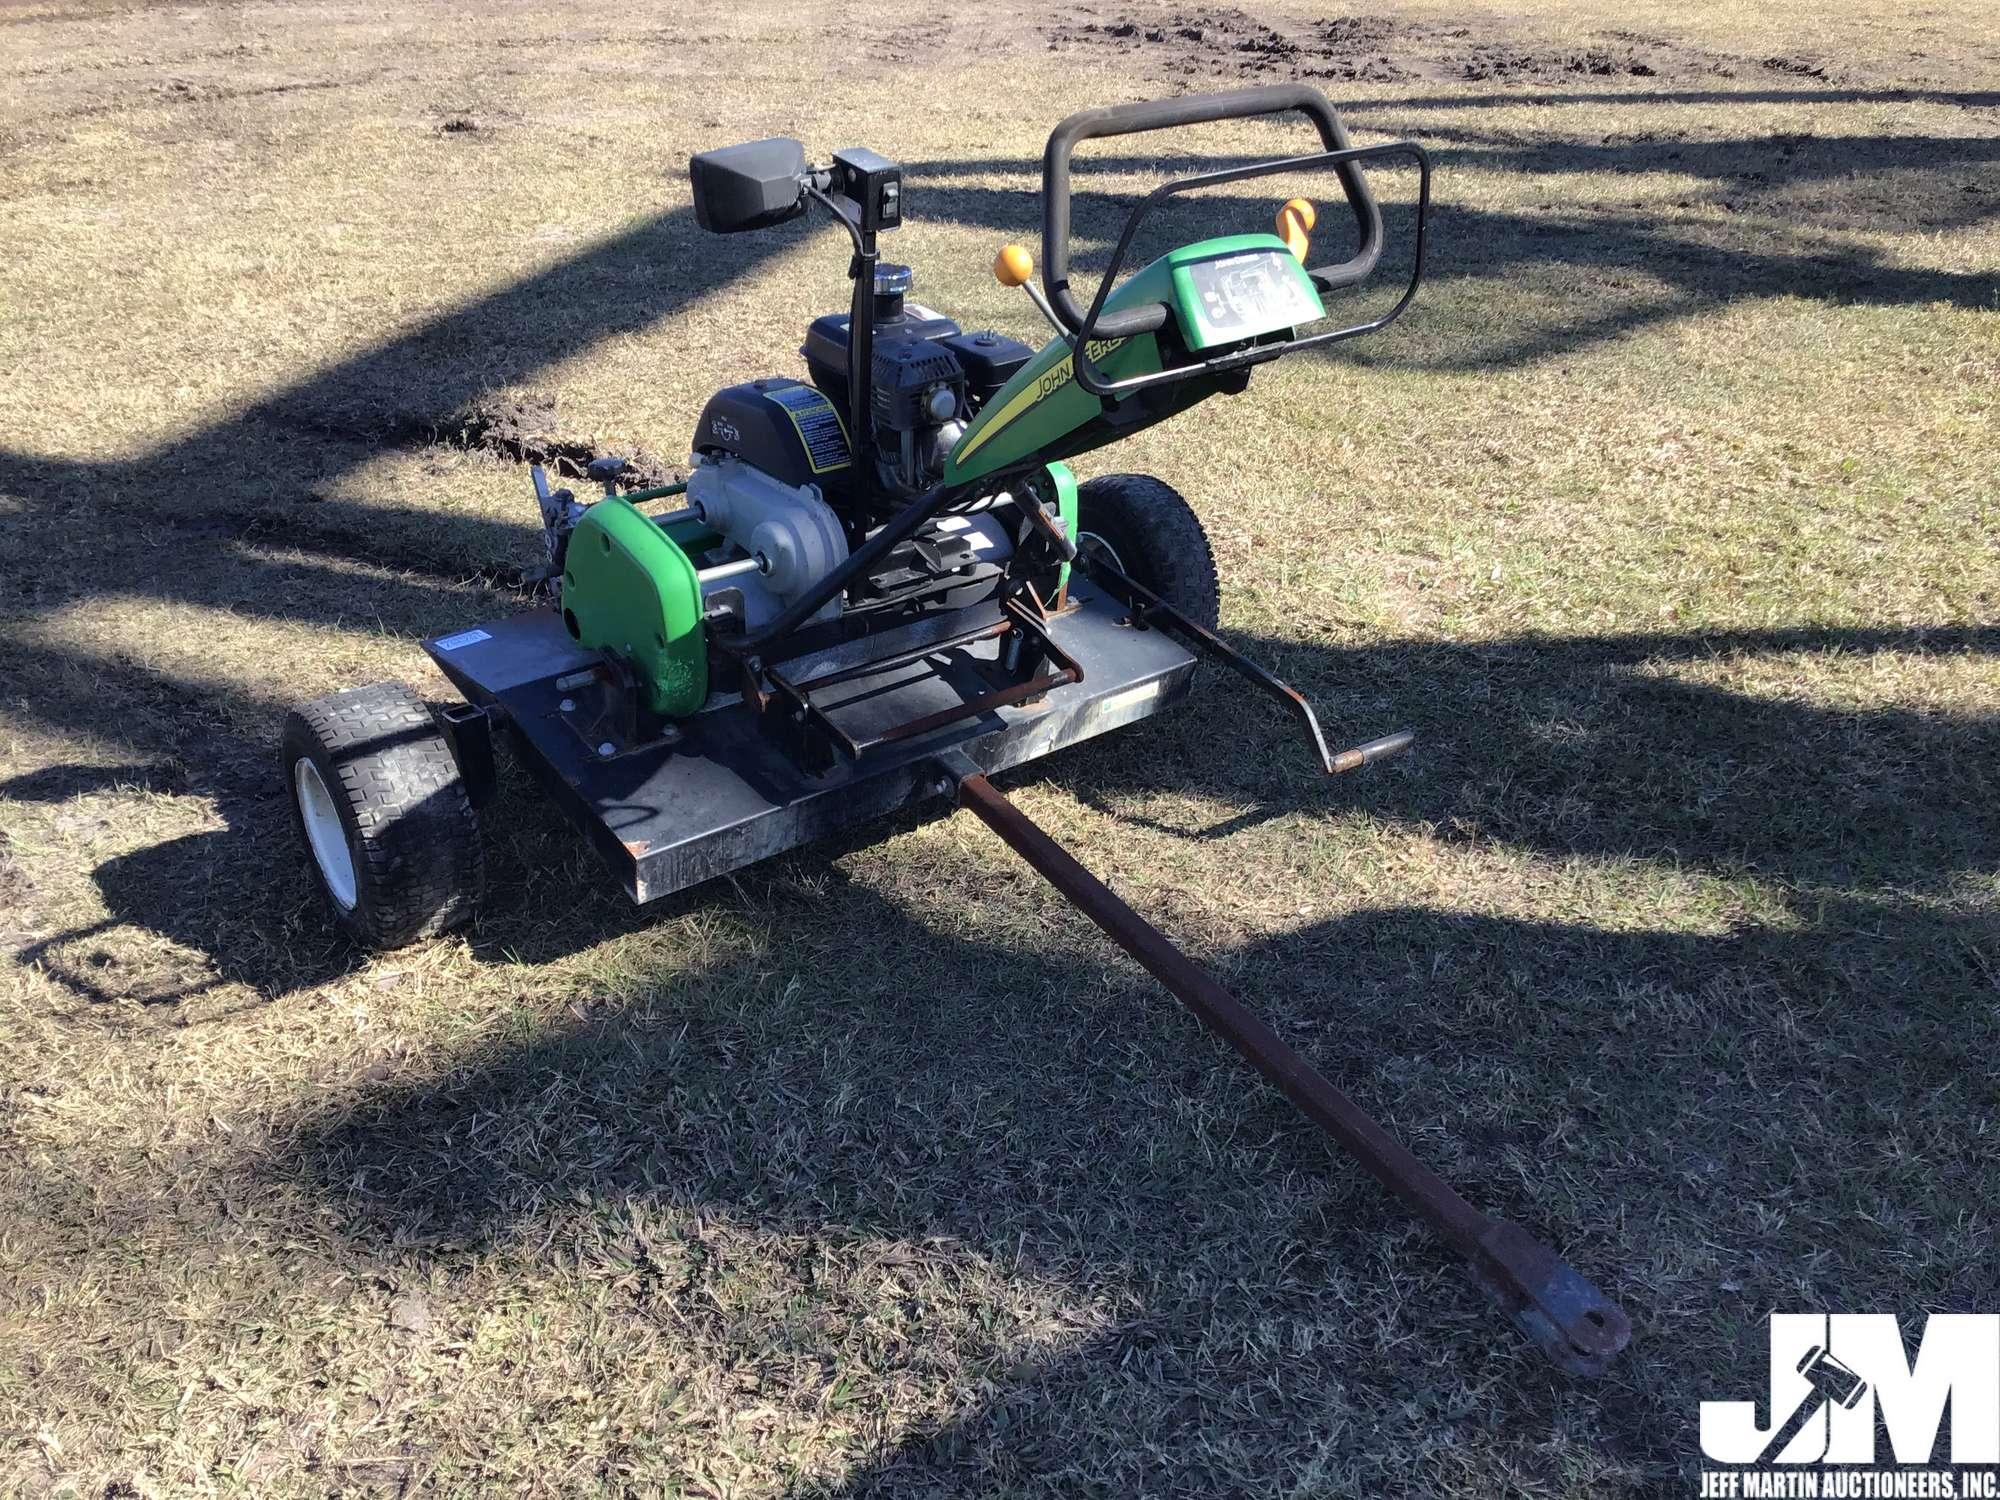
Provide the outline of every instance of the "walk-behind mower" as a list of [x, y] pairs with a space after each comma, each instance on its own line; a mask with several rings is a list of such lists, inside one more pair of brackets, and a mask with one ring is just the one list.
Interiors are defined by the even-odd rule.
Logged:
[[[701, 412], [686, 481], [633, 491], [617, 459], [588, 466], [601, 495], [582, 499], [533, 472], [547, 555], [543, 607], [426, 641], [425, 649], [467, 701], [435, 713], [397, 683], [317, 699], [287, 718], [281, 753], [300, 831], [336, 918], [363, 944], [392, 948], [469, 918], [483, 877], [475, 810], [492, 795], [496, 728], [619, 873], [634, 901], [646, 902], [927, 798], [956, 797], [1454, 1246], [1521, 1329], [1562, 1369], [1599, 1373], [1630, 1337], [1624, 1313], [1526, 1231], [1474, 1209], [1002, 796], [987, 775], [1153, 716], [1186, 694], [1198, 658], [1222, 664], [1297, 718], [1329, 775], [1399, 752], [1412, 736], [1396, 733], [1335, 753], [1303, 697], [1219, 639], [1216, 565], [1197, 514], [1159, 479], [1116, 473], [1078, 483], [1066, 464], [1217, 395], [1242, 393], [1257, 365], [1383, 328], [1408, 306], [1421, 275], [1430, 163], [1412, 143], [1353, 147], [1332, 106], [1312, 88], [1284, 86], [1084, 111], [1054, 129], [1043, 157], [1041, 288], [1022, 246], [1002, 250], [994, 274], [1024, 291], [1057, 334], [1042, 349], [960, 325], [911, 299], [911, 271], [878, 259], [878, 236], [904, 217], [902, 170], [872, 150], [848, 150], [815, 167], [795, 140], [767, 139], [694, 156], [690, 174], [698, 223], [719, 234], [762, 229], [823, 208], [852, 239], [850, 311], [812, 322], [802, 352], [809, 380], [769, 377], [720, 389]], [[1320, 150], [1166, 181], [1133, 207], [1086, 308], [1069, 285], [1070, 157], [1080, 141], [1293, 111], [1317, 127]], [[1308, 266], [1313, 205], [1295, 197], [1278, 210], [1277, 233], [1239, 233], [1182, 246], [1120, 281], [1139, 226], [1178, 195], [1274, 175], [1325, 170], [1339, 183], [1356, 231], [1348, 259]], [[1386, 314], [1330, 326], [1323, 300], [1375, 271], [1385, 231], [1363, 164], [1392, 156], [1415, 163], [1419, 184], [1409, 282]]]

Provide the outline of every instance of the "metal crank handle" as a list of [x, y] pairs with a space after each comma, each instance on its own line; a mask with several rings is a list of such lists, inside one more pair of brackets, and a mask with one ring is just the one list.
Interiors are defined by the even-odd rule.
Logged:
[[1466, 1259], [1475, 1281], [1492, 1295], [1520, 1331], [1558, 1368], [1577, 1375], [1601, 1375], [1629, 1342], [1631, 1327], [1626, 1314], [1551, 1250], [1514, 1223], [1492, 1219], [1478, 1210], [1297, 1053], [1269, 1026], [1104, 885], [989, 783], [979, 768], [959, 751], [939, 758], [947, 781], [956, 781], [960, 805], [966, 807], [1254, 1067]]

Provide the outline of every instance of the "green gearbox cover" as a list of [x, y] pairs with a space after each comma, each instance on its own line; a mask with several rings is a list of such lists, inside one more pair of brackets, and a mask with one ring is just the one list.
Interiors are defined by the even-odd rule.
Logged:
[[675, 718], [696, 712], [707, 697], [707, 659], [700, 587], [693, 561], [661, 528], [624, 499], [607, 498], [592, 505], [572, 531], [565, 556], [562, 599], [564, 625], [581, 644], [620, 656], [632, 669], [640, 683], [646, 706], [655, 713]]

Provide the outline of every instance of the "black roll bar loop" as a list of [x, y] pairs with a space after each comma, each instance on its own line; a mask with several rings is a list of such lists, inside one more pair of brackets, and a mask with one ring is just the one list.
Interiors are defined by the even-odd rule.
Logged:
[[[1355, 148], [1332, 104], [1315, 89], [1301, 84], [1242, 90], [1083, 111], [1059, 123], [1049, 138], [1043, 160], [1043, 281], [1048, 300], [1077, 352], [1076, 379], [1085, 389], [1104, 398], [1268, 361], [1287, 353], [1376, 331], [1399, 317], [1413, 297], [1422, 273], [1430, 186], [1430, 161], [1423, 149], [1409, 141]], [[1342, 262], [1307, 270], [1322, 293], [1356, 286], [1374, 272], [1383, 246], [1383, 220], [1360, 164], [1391, 155], [1413, 158], [1420, 174], [1415, 253], [1410, 281], [1401, 298], [1385, 315], [1360, 324], [1282, 342], [1254, 345], [1215, 358], [1118, 381], [1105, 380], [1085, 351], [1090, 343], [1159, 331], [1170, 318], [1166, 303], [1152, 302], [1107, 313], [1104, 308], [1141, 221], [1170, 197], [1202, 188], [1278, 173], [1333, 167], [1355, 219], [1360, 241], [1354, 255]], [[1261, 162], [1171, 181], [1150, 192], [1131, 212], [1088, 311], [1079, 310], [1069, 287], [1070, 167], [1073, 150], [1080, 141], [1238, 118], [1254, 118], [1293, 110], [1304, 113], [1317, 128], [1324, 150], [1316, 154]]]

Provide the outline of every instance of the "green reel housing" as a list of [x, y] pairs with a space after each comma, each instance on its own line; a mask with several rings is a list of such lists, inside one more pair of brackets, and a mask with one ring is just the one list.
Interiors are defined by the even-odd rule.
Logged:
[[564, 562], [562, 599], [564, 625], [581, 644], [613, 654], [628, 665], [639, 684], [645, 708], [664, 717], [682, 717], [696, 712], [707, 699], [709, 674], [701, 587], [694, 558], [668, 531], [623, 498], [608, 497], [588, 508], [571, 533]]

